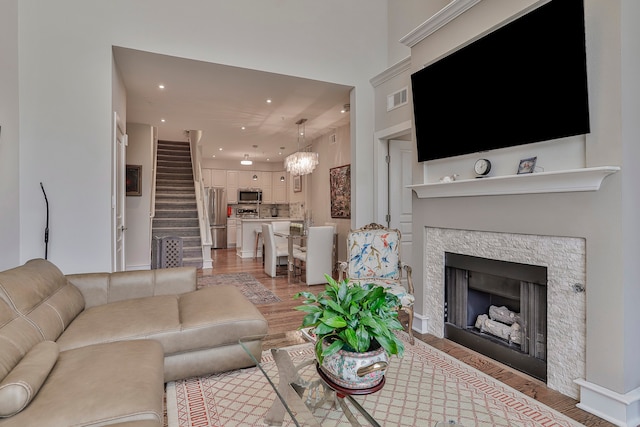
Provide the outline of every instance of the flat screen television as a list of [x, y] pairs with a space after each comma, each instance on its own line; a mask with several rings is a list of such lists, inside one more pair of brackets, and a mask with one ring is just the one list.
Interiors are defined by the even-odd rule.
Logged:
[[420, 162], [588, 133], [590, 129], [588, 103], [585, 38], [584, 9], [583, 0], [553, 0], [543, 5], [416, 72], [411, 76], [418, 158]]

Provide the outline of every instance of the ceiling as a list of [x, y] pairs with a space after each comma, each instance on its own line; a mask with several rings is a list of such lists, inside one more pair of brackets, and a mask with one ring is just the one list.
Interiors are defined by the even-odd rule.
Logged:
[[[349, 102], [352, 87], [324, 82], [157, 54], [120, 47], [113, 47], [114, 59], [123, 79], [127, 95], [127, 123], [148, 124], [158, 128], [158, 140], [187, 141], [189, 130], [201, 130], [202, 157], [220, 160], [241, 160], [246, 153], [252, 160], [260, 162], [279, 162], [298, 149], [298, 120], [305, 118], [305, 136], [299, 140], [302, 148], [316, 138], [348, 123], [350, 114], [340, 112]], [[161, 83], [165, 89], [158, 88]]]

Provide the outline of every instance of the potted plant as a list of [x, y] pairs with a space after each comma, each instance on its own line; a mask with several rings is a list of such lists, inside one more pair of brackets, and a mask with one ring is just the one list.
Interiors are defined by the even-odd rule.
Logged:
[[403, 356], [405, 346], [393, 331], [403, 329], [398, 317], [399, 299], [380, 286], [372, 284], [349, 284], [347, 279], [339, 283], [328, 275], [325, 275], [328, 283], [324, 290], [315, 295], [310, 292], [299, 292], [293, 298], [305, 297], [304, 305], [294, 308], [307, 313], [303, 319], [301, 328], [312, 327], [316, 338], [315, 351], [320, 369], [339, 385], [348, 388], [369, 388], [381, 382], [388, 363], [388, 356], [394, 355]]

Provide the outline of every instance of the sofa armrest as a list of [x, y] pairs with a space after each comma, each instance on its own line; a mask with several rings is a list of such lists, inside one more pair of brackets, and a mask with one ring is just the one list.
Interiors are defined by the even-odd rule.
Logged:
[[95, 273], [73, 274], [66, 276], [70, 283], [77, 287], [81, 292], [85, 300], [85, 308], [117, 301], [160, 295], [169, 295], [185, 293], [196, 290], [197, 279], [195, 267], [179, 267], [175, 268], [107, 273]]

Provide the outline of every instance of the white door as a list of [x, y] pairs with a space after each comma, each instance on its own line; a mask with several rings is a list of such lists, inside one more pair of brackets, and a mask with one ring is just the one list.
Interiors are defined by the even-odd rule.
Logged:
[[405, 262], [411, 264], [412, 256], [412, 190], [405, 187], [412, 184], [412, 141], [396, 140], [388, 140], [388, 152], [389, 156], [388, 169], [388, 176], [389, 182], [388, 189], [389, 193], [388, 198], [389, 220], [387, 225], [391, 228], [396, 228], [400, 230], [402, 235], [401, 246], [401, 259]]
[[125, 186], [126, 172], [126, 156], [127, 136], [124, 132], [124, 128], [117, 113], [114, 113], [114, 126], [113, 133], [114, 137], [113, 148], [113, 179], [112, 200], [113, 234], [113, 242], [112, 271], [125, 271], [125, 202], [126, 190]]

